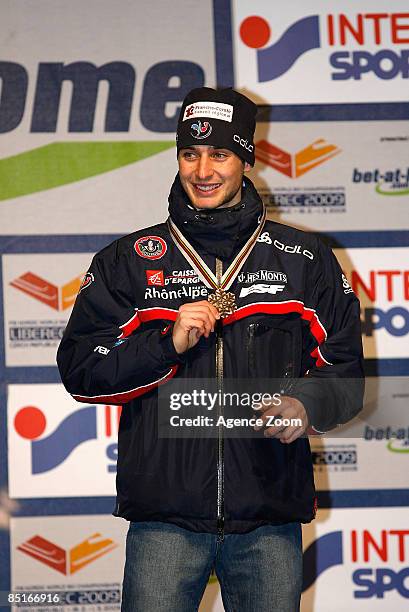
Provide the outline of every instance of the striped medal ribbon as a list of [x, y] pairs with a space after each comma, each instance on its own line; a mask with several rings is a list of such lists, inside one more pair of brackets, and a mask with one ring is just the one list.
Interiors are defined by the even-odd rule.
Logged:
[[170, 217], [167, 222], [171, 236], [180, 251], [190, 264], [204, 284], [215, 292], [208, 295], [208, 301], [214, 305], [219, 311], [221, 318], [224, 318], [233, 313], [237, 308], [234, 294], [228, 291], [251, 252], [264, 227], [266, 216], [266, 210], [263, 205], [263, 211], [258, 226], [229, 266], [223, 274], [221, 274], [221, 261], [216, 259], [216, 274], [214, 274], [175, 224]]

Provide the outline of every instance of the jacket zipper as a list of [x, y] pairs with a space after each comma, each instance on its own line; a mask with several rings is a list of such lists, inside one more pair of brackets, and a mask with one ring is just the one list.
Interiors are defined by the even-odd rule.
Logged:
[[[220, 542], [224, 540], [224, 523], [225, 519], [224, 512], [224, 448], [223, 427], [219, 425], [218, 430], [217, 473], [217, 538]], [[219, 398], [223, 398], [223, 329], [222, 320], [218, 319], [216, 326], [216, 375]], [[218, 285], [220, 286], [223, 272], [223, 266], [222, 261], [216, 258], [216, 276]], [[222, 401], [218, 402], [218, 419], [223, 413], [223, 408]]]
[[254, 340], [257, 324], [255, 323], [250, 323], [247, 329], [247, 347], [248, 371], [250, 377], [254, 371], [255, 367], [255, 357], [254, 344]]

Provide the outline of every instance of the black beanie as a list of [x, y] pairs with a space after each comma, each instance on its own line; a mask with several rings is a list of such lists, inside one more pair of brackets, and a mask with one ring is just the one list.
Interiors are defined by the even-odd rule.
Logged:
[[249, 99], [231, 88], [218, 90], [203, 87], [191, 90], [184, 99], [178, 121], [176, 140], [177, 140], [177, 153], [180, 149], [195, 145], [210, 145], [228, 149], [232, 151], [243, 160], [253, 166], [255, 162], [254, 144], [255, 119], [258, 107]]

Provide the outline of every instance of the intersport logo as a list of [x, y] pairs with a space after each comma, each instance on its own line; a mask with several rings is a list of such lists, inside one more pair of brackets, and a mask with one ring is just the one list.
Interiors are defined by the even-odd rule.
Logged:
[[100, 533], [95, 533], [75, 546], [67, 550], [41, 536], [36, 535], [17, 546], [18, 550], [55, 570], [64, 575], [72, 575], [87, 565], [116, 548], [117, 544], [111, 538], [103, 538]]
[[322, 138], [316, 140], [304, 148], [293, 154], [292, 154], [265, 140], [261, 140], [256, 143], [256, 148], [255, 155], [258, 160], [291, 178], [297, 178], [329, 160], [341, 152], [340, 148], [333, 144], [328, 143]]
[[51, 308], [58, 311], [63, 311], [71, 307], [74, 303], [82, 282], [83, 276], [76, 277], [64, 285], [59, 287], [33, 273], [28, 271], [11, 282], [10, 285], [37, 300], [45, 304]]
[[406, 536], [409, 532], [405, 529], [378, 529], [349, 529], [333, 531], [318, 537], [304, 552], [304, 572], [303, 591], [309, 589], [322, 574], [333, 567], [343, 565], [350, 578], [352, 594], [355, 599], [389, 599], [393, 593], [407, 599], [409, 598], [409, 590], [406, 583], [409, 575], [409, 567], [407, 567], [407, 551], [405, 547]]
[[[98, 438], [97, 423], [97, 406], [86, 406], [75, 411], [63, 419], [53, 431], [49, 432], [45, 412], [36, 406], [24, 406], [17, 412], [13, 423], [15, 432], [29, 443], [31, 448], [31, 465], [30, 470], [32, 475], [39, 475], [53, 470], [66, 461], [79, 445]], [[118, 429], [121, 410], [121, 406], [107, 406], [105, 408], [104, 430], [99, 433], [100, 437], [109, 438], [114, 430]], [[106, 452], [106, 457], [112, 461], [116, 458], [117, 443], [107, 445]], [[117, 470], [115, 465], [108, 465], [108, 472]]]
[[352, 269], [350, 273], [352, 289], [361, 302], [361, 315], [362, 333], [367, 337], [371, 337], [383, 330], [392, 337], [401, 338], [409, 334], [409, 270], [405, 269], [380, 269], [372, 266], [368, 271]]
[[330, 76], [332, 80], [359, 80], [371, 73], [379, 79], [386, 80], [397, 78], [409, 79], [409, 38], [408, 33], [409, 13], [373, 12], [369, 13], [310, 15], [293, 22], [275, 41], [271, 42], [273, 26], [262, 16], [253, 15], [244, 19], [239, 26], [239, 35], [242, 43], [256, 52], [257, 62], [258, 82], [266, 82], [279, 78], [289, 71], [292, 67], [305, 53], [320, 49], [322, 53], [328, 53], [328, 62], [332, 70]]

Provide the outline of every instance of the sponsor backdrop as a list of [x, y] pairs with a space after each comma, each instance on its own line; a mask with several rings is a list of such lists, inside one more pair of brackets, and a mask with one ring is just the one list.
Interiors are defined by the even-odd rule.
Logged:
[[[320, 511], [316, 521], [304, 528], [305, 573], [302, 612], [408, 609], [408, 485], [409, 437], [406, 409], [409, 392], [409, 226], [408, 105], [406, 92], [409, 76], [409, 8], [403, 0], [313, 1], [306, 5], [299, 0], [280, 7], [266, 0], [174, 1], [171, 14], [164, 0], [153, 0], [142, 7], [130, 0], [51, 1], [5, 0], [1, 19], [0, 98], [0, 314], [3, 318], [0, 346], [1, 455], [0, 460], [0, 589], [48, 590], [59, 593], [61, 610], [118, 610], [127, 524], [110, 516], [114, 503], [118, 424], [122, 407], [75, 403], [63, 390], [55, 364], [56, 349], [92, 255], [120, 235], [165, 219], [168, 191], [176, 171], [174, 130], [182, 99], [189, 89], [203, 85], [236, 86], [259, 104], [256, 140], [256, 164], [250, 175], [262, 195], [272, 219], [321, 234], [334, 249], [343, 269], [345, 291], [352, 290], [360, 297], [368, 381], [364, 411], [355, 422], [325, 437], [311, 439]], [[211, 580], [200, 609], [204, 612], [223, 610], [216, 580]], [[146, 289], [168, 291], [174, 281], [153, 268]], [[195, 274], [187, 270], [186, 292], [195, 295]]]

